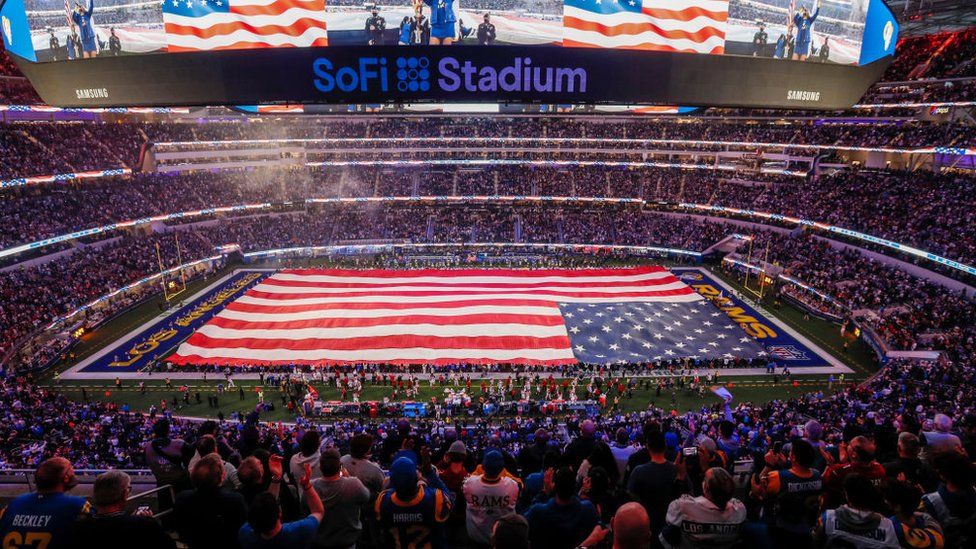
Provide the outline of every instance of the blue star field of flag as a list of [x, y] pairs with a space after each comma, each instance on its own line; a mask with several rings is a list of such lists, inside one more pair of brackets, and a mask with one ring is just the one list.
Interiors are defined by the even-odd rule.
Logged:
[[749, 336], [725, 314], [706, 302], [680, 303], [652, 303], [627, 302], [607, 304], [560, 303], [559, 307], [568, 331], [573, 352], [580, 362], [596, 364], [655, 361], [689, 358], [695, 359], [752, 358], [765, 355], [762, 346]]

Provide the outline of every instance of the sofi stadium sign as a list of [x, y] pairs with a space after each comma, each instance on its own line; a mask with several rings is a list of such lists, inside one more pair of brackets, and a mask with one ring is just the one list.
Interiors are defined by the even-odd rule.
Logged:
[[495, 92], [581, 94], [587, 93], [587, 70], [581, 67], [561, 67], [535, 63], [530, 56], [517, 56], [505, 63], [482, 64], [450, 55], [433, 62], [427, 56], [399, 56], [394, 59], [383, 57], [360, 57], [353, 63], [340, 66], [325, 56], [317, 58], [312, 62], [313, 84], [318, 91], [326, 94], [379, 92], [388, 93], [395, 91], [402, 94], [430, 92], [432, 88], [443, 93], [450, 94], [457, 92], [478, 93]]

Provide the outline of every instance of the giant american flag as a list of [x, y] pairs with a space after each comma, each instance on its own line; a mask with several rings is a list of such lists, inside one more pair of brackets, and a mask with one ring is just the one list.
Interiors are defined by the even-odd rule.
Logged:
[[558, 364], [632, 362], [688, 357], [753, 357], [763, 350], [716, 308], [664, 268], [647, 266], [623, 269], [541, 270], [490, 269], [440, 270], [283, 270], [269, 277], [229, 305], [188, 338], [168, 360], [177, 364], [314, 364], [369, 363], [421, 364], [490, 363]]
[[724, 52], [725, 38], [729, 4], [727, 0], [564, 0], [564, 32], [563, 45], [575, 47], [594, 47], [720, 54]]
[[168, 50], [172, 52], [280, 47], [304, 47], [328, 45], [325, 17], [325, 0], [163, 0], [163, 17]]

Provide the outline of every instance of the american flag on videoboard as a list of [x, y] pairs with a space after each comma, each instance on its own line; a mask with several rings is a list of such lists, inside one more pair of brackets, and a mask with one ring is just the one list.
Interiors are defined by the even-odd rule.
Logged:
[[328, 46], [325, 16], [325, 0], [163, 0], [163, 14], [168, 50], [172, 52], [281, 47]]
[[564, 33], [563, 46], [633, 49], [715, 54], [724, 53], [724, 49], [729, 0], [564, 0]]
[[532, 364], [569, 364], [581, 361], [603, 363], [685, 357], [755, 356], [762, 349], [739, 341], [746, 333], [670, 272], [657, 266], [625, 269], [557, 270], [503, 270], [493, 269], [396, 271], [380, 270], [284, 270], [268, 278], [228, 306], [197, 331], [167, 360], [179, 364], [318, 364], [363, 363], [436, 364], [514, 362]]

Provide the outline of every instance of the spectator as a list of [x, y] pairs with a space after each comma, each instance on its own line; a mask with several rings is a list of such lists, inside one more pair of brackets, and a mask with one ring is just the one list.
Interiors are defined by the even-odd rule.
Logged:
[[358, 478], [350, 476], [342, 469], [340, 452], [334, 448], [328, 448], [322, 454], [320, 464], [322, 477], [314, 480], [313, 485], [329, 518], [320, 524], [313, 547], [326, 549], [354, 548], [363, 528], [361, 520], [361, 510], [370, 500], [370, 491]]
[[938, 484], [938, 476], [932, 468], [919, 459], [920, 443], [919, 437], [909, 432], [901, 432], [898, 437], [896, 459], [883, 465], [889, 480], [895, 479], [909, 482], [921, 487], [926, 493], [934, 491]]
[[462, 490], [466, 506], [466, 526], [469, 538], [478, 544], [487, 546], [490, 542], [494, 524], [498, 519], [515, 513], [515, 507], [519, 497], [519, 484], [511, 478], [501, 475], [506, 466], [502, 454], [496, 450], [489, 450], [485, 454], [482, 462], [484, 474], [470, 476], [464, 481]]
[[885, 468], [875, 460], [875, 444], [865, 436], [858, 436], [853, 438], [847, 446], [846, 456], [849, 461], [839, 463], [829, 466], [824, 474], [823, 479], [825, 490], [824, 507], [828, 509], [836, 507], [844, 501], [844, 484], [848, 476], [856, 475], [866, 478], [877, 488], [886, 479]]
[[[316, 430], [309, 430], [304, 433], [299, 443], [299, 452], [292, 456], [289, 463], [289, 470], [292, 478], [296, 480], [300, 478], [304, 471], [304, 465], [309, 464], [312, 469], [312, 479], [314, 480], [323, 476], [322, 472], [319, 465], [321, 458], [320, 448], [321, 444], [321, 438], [320, 433]], [[299, 492], [299, 500], [302, 500], [303, 495]]]
[[766, 503], [765, 509], [768, 514], [764, 517], [770, 528], [770, 533], [777, 546], [801, 548], [810, 546], [810, 533], [817, 521], [819, 501], [823, 488], [821, 473], [812, 467], [816, 457], [816, 450], [807, 440], [797, 439], [791, 443], [788, 468], [780, 468], [784, 465], [779, 454], [770, 451], [765, 458], [765, 466], [758, 485], [753, 486], [754, 494]]
[[174, 511], [175, 525], [182, 541], [191, 548], [211, 549], [215, 547], [239, 547], [238, 532], [246, 519], [247, 507], [243, 497], [238, 493], [229, 491], [224, 488], [225, 474], [222, 461], [218, 454], [210, 454], [200, 459], [191, 472], [190, 477], [196, 489], [184, 491], [177, 495]]
[[580, 546], [587, 547], [594, 547], [606, 542], [607, 537], [612, 531], [612, 549], [650, 549], [652, 542], [652, 537], [649, 518], [644, 507], [637, 503], [630, 502], [620, 507], [610, 522], [610, 529], [598, 525], [591, 534]]
[[935, 466], [941, 479], [938, 489], [934, 492], [924, 495], [922, 499], [922, 509], [936, 520], [942, 526], [945, 537], [945, 548], [950, 549], [959, 549], [971, 547], [976, 539], [976, 483], [973, 463], [961, 454], [947, 453], [938, 457]]
[[933, 420], [934, 430], [924, 431], [921, 433], [925, 440], [924, 453], [924, 459], [931, 464], [941, 453], [955, 452], [960, 451], [962, 447], [961, 439], [956, 435], [951, 433], [952, 425], [952, 420], [944, 414], [937, 414]]
[[705, 472], [702, 489], [704, 495], [697, 497], [683, 495], [669, 505], [666, 517], [666, 526], [658, 537], [666, 548], [676, 547], [687, 548], [701, 547], [724, 548], [735, 546], [741, 539], [747, 511], [741, 501], [732, 497], [735, 487], [731, 475], [721, 467], [712, 467]]
[[83, 548], [98, 547], [106, 549], [121, 549], [133, 547], [133, 540], [137, 540], [140, 547], [147, 549], [175, 549], [175, 542], [152, 517], [149, 511], [144, 514], [128, 514], [125, 509], [131, 489], [131, 478], [123, 471], [111, 470], [98, 476], [94, 482], [92, 500], [96, 509], [92, 516], [79, 522], [74, 530], [71, 541], [72, 547]]
[[492, 530], [491, 541], [491, 549], [530, 549], [529, 529], [529, 525], [525, 518], [520, 515], [512, 514], [500, 518], [495, 522]]
[[443, 484], [429, 465], [424, 468], [423, 475], [426, 480], [426, 485], [418, 483], [418, 465], [408, 457], [400, 457], [395, 460], [390, 468], [390, 483], [392, 488], [386, 490], [377, 498], [375, 506], [378, 519], [391, 544], [401, 548], [409, 543], [418, 546], [429, 546], [436, 549], [444, 546], [444, 524], [450, 515], [453, 502], [453, 495], [446, 491]]
[[576, 494], [576, 475], [571, 467], [563, 467], [553, 472], [547, 471], [544, 493], [553, 496], [547, 502], [534, 504], [524, 515], [530, 526], [529, 532], [532, 547], [538, 549], [566, 549], [576, 547], [591, 533], [599, 519], [596, 509], [590, 501], [581, 501]]
[[944, 547], [944, 538], [941, 526], [928, 514], [915, 511], [920, 507], [922, 492], [917, 486], [902, 480], [889, 480], [884, 490], [884, 496], [887, 504], [894, 514], [889, 517], [893, 525], [901, 549], [912, 549], [923, 547], [938, 549]]
[[820, 518], [814, 532], [814, 539], [819, 547], [850, 547], [859, 549], [880, 548], [899, 548], [899, 541], [892, 521], [874, 510], [879, 507], [881, 499], [877, 489], [870, 478], [852, 473], [846, 477], [843, 483], [843, 492], [847, 502], [836, 509], [827, 510]]
[[648, 513], [651, 530], [655, 537], [660, 534], [665, 525], [665, 519], [670, 503], [680, 494], [687, 491], [687, 478], [685, 472], [667, 459], [665, 454], [667, 449], [663, 434], [658, 430], [652, 430], [645, 434], [645, 449], [651, 460], [636, 467], [631, 474], [628, 483], [627, 490], [633, 499], [641, 503]]
[[[299, 477], [299, 484], [310, 512], [304, 519], [282, 524], [282, 509], [278, 502], [277, 493], [266, 492], [257, 496], [247, 511], [247, 523], [241, 526], [238, 536], [242, 549], [278, 548], [282, 549], [307, 546], [314, 538], [324, 515], [323, 504], [312, 484], [312, 473], [310, 463], [303, 464], [304, 473]], [[282, 481], [279, 470], [278, 475], [272, 478], [272, 483], [276, 485]], [[334, 460], [338, 464], [338, 454]]]
[[52, 549], [67, 546], [71, 540], [77, 519], [89, 513], [91, 507], [84, 498], [66, 495], [77, 483], [72, 463], [62, 457], [54, 457], [44, 461], [38, 468], [35, 475], [36, 492], [21, 495], [13, 499], [0, 516], [0, 539], [5, 547], [29, 547], [39, 544]]
[[370, 491], [372, 501], [382, 491], [385, 478], [382, 470], [377, 464], [370, 460], [373, 446], [373, 436], [362, 432], [353, 437], [350, 444], [350, 454], [344, 455], [341, 460], [341, 464], [346, 470], [350, 476], [358, 478]]
[[[170, 421], [164, 418], [156, 421], [153, 427], [153, 438], [145, 444], [144, 449], [146, 462], [155, 477], [158, 488], [168, 485], [172, 486], [172, 493], [178, 494], [190, 488], [190, 480], [186, 468], [190, 456], [185, 455], [189, 452], [189, 446], [180, 438], [170, 439]], [[160, 509], [165, 510], [172, 507], [173, 503], [170, 499], [170, 490], [163, 490], [158, 493]]]

